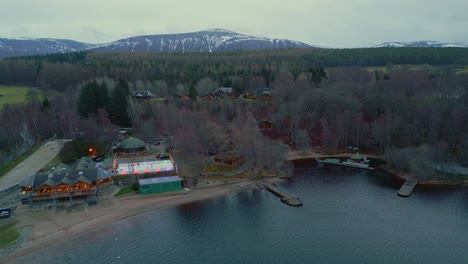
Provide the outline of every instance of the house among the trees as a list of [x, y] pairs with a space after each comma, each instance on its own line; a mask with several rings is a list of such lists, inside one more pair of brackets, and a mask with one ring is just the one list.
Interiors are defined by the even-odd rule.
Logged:
[[233, 88], [231, 87], [219, 87], [221, 88], [217, 88], [213, 93], [216, 97], [223, 97], [227, 96], [233, 92]]
[[227, 152], [221, 152], [214, 156], [214, 162], [224, 166], [233, 167], [242, 165], [245, 161], [244, 157], [243, 157], [236, 153], [229, 151]]
[[258, 120], [257, 122], [258, 126], [261, 131], [266, 130], [272, 129], [273, 128], [273, 124], [270, 122], [266, 120]]
[[179, 96], [179, 99], [184, 101], [188, 100], [192, 100], [191, 99], [188, 95], [181, 95], [183, 96]]
[[248, 99], [250, 99], [255, 100], [256, 98], [255, 94], [254, 93], [250, 91], [247, 91], [243, 93], [243, 98]]
[[149, 91], [136, 91], [132, 93], [133, 98], [138, 99], [144, 100], [145, 99], [150, 99], [154, 97], [154, 94]]
[[199, 97], [200, 99], [205, 100], [211, 100], [215, 99], [215, 95], [214, 95], [210, 93], [208, 94], [206, 94]]
[[239, 96], [239, 94], [235, 92], [230, 93], [228, 96], [230, 99], [237, 99]]
[[265, 91], [263, 91], [257, 98], [258, 100], [265, 101], [270, 101], [272, 100], [272, 96], [271, 92]]

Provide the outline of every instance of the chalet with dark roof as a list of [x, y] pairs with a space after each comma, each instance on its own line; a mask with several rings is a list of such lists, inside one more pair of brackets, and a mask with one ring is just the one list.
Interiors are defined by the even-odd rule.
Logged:
[[154, 94], [149, 91], [134, 91], [132, 94], [132, 96], [133, 98], [141, 100], [150, 99], [154, 97]]
[[216, 97], [223, 97], [227, 96], [233, 92], [233, 88], [231, 87], [219, 87], [221, 88], [217, 88], [213, 93]]

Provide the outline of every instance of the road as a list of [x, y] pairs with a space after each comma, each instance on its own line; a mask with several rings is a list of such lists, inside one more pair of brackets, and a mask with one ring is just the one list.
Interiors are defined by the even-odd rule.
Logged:
[[7, 189], [20, 182], [27, 177], [33, 174], [40, 169], [50, 162], [60, 151], [63, 147], [64, 143], [70, 140], [66, 139], [60, 139], [56, 140], [50, 141], [41, 146], [38, 150], [7, 173], [0, 177], [0, 191]]

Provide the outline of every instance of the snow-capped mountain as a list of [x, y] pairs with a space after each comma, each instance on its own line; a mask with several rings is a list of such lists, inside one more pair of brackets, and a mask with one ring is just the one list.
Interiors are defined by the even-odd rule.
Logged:
[[290, 48], [311, 47], [310, 45], [300, 42], [283, 39], [272, 39], [241, 34], [232, 31], [221, 29], [212, 29], [197, 32], [176, 34], [140, 36], [128, 38], [105, 44], [99, 45], [91, 49], [101, 51], [145, 52], [214, 52], [234, 50], [269, 49], [282, 48]]
[[0, 38], [0, 58], [6, 57], [27, 55], [31, 55], [53, 53], [58, 53], [73, 52], [82, 50], [87, 49], [93, 46], [92, 44], [83, 43], [71, 40], [61, 39], [39, 38]]
[[442, 42], [438, 41], [415, 41], [413, 42], [388, 42], [377, 45], [376, 48], [385, 47], [457, 47], [464, 48], [468, 47], [468, 46], [464, 45], [449, 43]]
[[93, 50], [101, 52], [210, 52], [215, 52], [233, 50], [269, 49], [282, 48], [292, 48], [311, 47], [310, 45], [295, 41], [284, 39], [272, 39], [241, 34], [232, 31], [221, 29], [211, 29], [202, 31], [189, 33], [173, 34], [138, 36], [119, 40], [104, 44], [91, 44], [79, 42], [71, 40], [40, 38], [36, 39], [30, 38], [0, 38], [0, 58], [15, 56], [70, 52], [86, 50]]

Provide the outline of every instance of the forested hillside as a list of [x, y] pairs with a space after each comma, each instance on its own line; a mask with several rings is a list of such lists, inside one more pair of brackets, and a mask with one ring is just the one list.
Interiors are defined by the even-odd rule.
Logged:
[[[355, 146], [362, 150], [381, 152], [401, 149], [412, 150], [411, 155], [439, 161], [451, 161], [468, 165], [468, 48], [379, 48], [372, 49], [328, 50], [312, 49], [236, 52], [208, 54], [78, 53], [14, 58], [0, 61], [0, 84], [37, 86], [49, 100], [31, 98], [28, 105], [8, 105], [3, 109], [0, 144], [2, 151], [21, 142], [16, 132], [24, 123], [35, 137], [45, 138], [53, 134], [68, 137], [84, 134], [92, 140], [106, 139], [106, 131], [111, 131], [118, 125], [133, 126], [138, 136], [149, 141], [161, 134], [175, 135], [175, 147], [189, 164], [198, 166], [207, 160], [209, 153], [215, 151], [230, 151], [248, 158], [250, 166], [280, 169], [279, 162], [286, 151], [284, 143], [298, 149], [313, 147], [331, 149]], [[266, 90], [273, 96], [271, 101], [255, 100], [247, 98], [207, 100], [197, 98], [223, 87], [231, 87], [239, 94], [259, 94]], [[159, 99], [138, 101], [128, 96], [133, 91], [150, 91]], [[257, 121], [267, 120], [273, 124], [273, 129], [260, 132]], [[189, 96], [180, 100], [181, 95]]]

